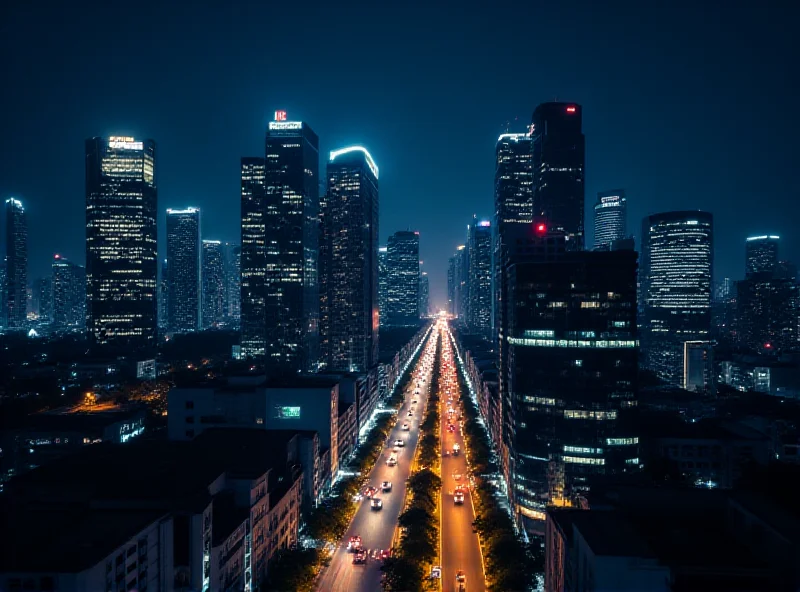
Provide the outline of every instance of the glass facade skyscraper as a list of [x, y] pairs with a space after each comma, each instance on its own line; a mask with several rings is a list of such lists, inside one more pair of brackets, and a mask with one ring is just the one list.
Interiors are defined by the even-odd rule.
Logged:
[[388, 300], [388, 286], [389, 282], [388, 271], [388, 246], [380, 246], [378, 252], [378, 267], [379, 289], [379, 312], [380, 326], [387, 326], [388, 314], [388, 310], [387, 306]]
[[594, 209], [594, 248], [610, 250], [613, 242], [625, 238], [627, 233], [627, 203], [624, 190], [611, 191], [598, 193]]
[[199, 208], [188, 208], [182, 210], [168, 209], [166, 218], [168, 274], [168, 331], [176, 333], [197, 331], [200, 327], [201, 265], [200, 212]]
[[549, 102], [538, 105], [533, 114], [532, 139], [533, 150], [532, 165], [534, 181], [533, 203], [534, 218], [543, 220], [551, 230], [565, 233], [568, 250], [582, 250], [584, 246], [584, 208], [585, 140], [582, 131], [582, 107], [574, 103]]
[[98, 346], [117, 346], [129, 350], [155, 347], [157, 328], [157, 278], [158, 274], [157, 229], [156, 146], [153, 140], [137, 141], [131, 137], [112, 136], [107, 138], [96, 137], [86, 141], [86, 221], [87, 327], [91, 340]]
[[223, 247], [221, 241], [215, 240], [202, 240], [202, 268], [201, 272], [202, 282], [202, 293], [201, 304], [203, 328], [216, 328], [225, 324], [226, 291], [226, 280], [224, 268], [224, 260]]
[[83, 328], [85, 324], [86, 278], [85, 268], [70, 261], [61, 255], [55, 254], [52, 264], [53, 314], [53, 323], [56, 328]]
[[323, 233], [329, 242], [327, 282], [328, 348], [327, 366], [331, 370], [364, 372], [370, 369], [378, 360], [378, 328], [379, 324], [378, 301], [378, 168], [369, 152], [361, 147], [356, 146], [331, 151], [327, 170], [328, 186]]
[[419, 278], [420, 274], [419, 251], [419, 233], [411, 231], [398, 231], [389, 237], [387, 249], [387, 325], [394, 326], [409, 326], [418, 324], [419, 318]]
[[780, 237], [776, 235], [764, 235], [748, 237], [745, 244], [746, 258], [746, 277], [759, 273], [774, 271], [779, 261], [779, 247]]
[[241, 316], [241, 249], [240, 245], [226, 242], [222, 245], [223, 261], [223, 269], [225, 281], [225, 295], [224, 320], [227, 326], [234, 329], [239, 329]]
[[241, 252], [240, 295], [241, 319], [241, 355], [248, 357], [263, 357], [266, 351], [266, 310], [265, 281], [267, 261], [267, 241], [270, 240], [270, 251], [274, 254], [273, 238], [266, 235], [265, 159], [260, 157], [242, 157], [241, 162]]
[[642, 222], [639, 310], [639, 321], [641, 340], [642, 367], [655, 373], [658, 378], [674, 386], [682, 386], [684, 343], [688, 341], [708, 341], [711, 327], [711, 291], [713, 252], [713, 219], [710, 213], [699, 211], [677, 211], [648, 216]]
[[266, 361], [268, 372], [316, 372], [319, 368], [319, 283], [318, 279], [319, 205], [319, 168], [318, 137], [305, 122], [280, 120], [269, 123], [266, 137], [265, 180], [265, 228], [267, 241], [265, 286], [266, 338]]
[[28, 257], [28, 234], [26, 214], [22, 202], [14, 198], [8, 198], [5, 203], [6, 229], [6, 253], [5, 304], [5, 312], [6, 328], [24, 328], [27, 322], [27, 299], [28, 277], [27, 273]]
[[427, 317], [430, 312], [430, 294], [429, 277], [427, 272], [423, 271], [420, 272], [419, 285], [419, 317], [422, 318]]
[[469, 295], [470, 299], [468, 325], [471, 331], [489, 337], [491, 333], [493, 304], [492, 291], [492, 249], [493, 243], [491, 222], [487, 220], [480, 221], [474, 220], [468, 228], [467, 244], [469, 267], [468, 271]]

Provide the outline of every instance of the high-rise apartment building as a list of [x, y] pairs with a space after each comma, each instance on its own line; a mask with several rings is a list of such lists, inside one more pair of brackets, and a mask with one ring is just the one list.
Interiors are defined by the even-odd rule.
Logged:
[[201, 233], [200, 210], [192, 207], [184, 209], [168, 209], [166, 217], [168, 274], [168, 331], [176, 333], [192, 332], [200, 328], [201, 260]]
[[776, 235], [764, 235], [748, 237], [745, 244], [746, 262], [746, 277], [758, 273], [774, 271], [779, 261], [779, 245], [780, 237]]
[[568, 250], [582, 250], [584, 246], [584, 210], [585, 140], [582, 131], [582, 107], [574, 103], [549, 102], [538, 105], [533, 114], [532, 137], [533, 150], [532, 165], [534, 180], [533, 206], [535, 218], [543, 220], [551, 230], [565, 232]]
[[319, 214], [319, 166], [318, 137], [306, 122], [287, 121], [285, 112], [277, 111], [274, 120], [269, 123], [266, 136], [265, 181], [265, 204], [264, 215], [267, 244], [265, 286], [265, 309], [266, 361], [268, 372], [316, 372], [319, 368], [319, 287], [318, 272]]
[[503, 401], [503, 441], [498, 445], [514, 508], [523, 521], [543, 519], [547, 505], [574, 505], [589, 488], [594, 475], [621, 472], [638, 467], [638, 436], [623, 426], [622, 414], [635, 407], [637, 371], [636, 284], [636, 254], [633, 250], [568, 252], [564, 233], [550, 233], [544, 225], [536, 225], [534, 230], [520, 229], [510, 245], [505, 271], [509, 297], [499, 334], [506, 351], [500, 371], [505, 377], [507, 400]]
[[627, 234], [627, 204], [624, 189], [598, 193], [594, 209], [594, 249], [609, 250], [614, 242], [625, 238]]
[[645, 218], [642, 223], [639, 310], [639, 320], [641, 343], [642, 367], [655, 373], [658, 378], [674, 386], [681, 386], [684, 350], [684, 343], [688, 341], [708, 341], [711, 328], [711, 291], [713, 252], [713, 219], [710, 213], [699, 211], [678, 211], [652, 215]]
[[427, 272], [421, 270], [419, 280], [419, 318], [426, 318], [430, 313], [430, 294], [429, 277]]
[[326, 228], [323, 232], [329, 242], [327, 293], [328, 369], [363, 372], [370, 369], [378, 360], [378, 327], [379, 323], [378, 302], [378, 168], [369, 152], [360, 145], [331, 151], [327, 174], [328, 181], [327, 202], [324, 221]]
[[157, 199], [155, 155], [156, 147], [153, 140], [137, 141], [131, 137], [113, 136], [106, 138], [95, 137], [86, 141], [86, 220], [87, 328], [93, 343], [99, 346], [117, 346], [126, 350], [155, 347], [156, 342], [157, 320]]
[[202, 282], [202, 328], [217, 328], [225, 324], [226, 292], [227, 287], [225, 274], [223, 246], [220, 240], [202, 240], [202, 268], [201, 272]]
[[476, 218], [468, 228], [467, 244], [468, 254], [469, 310], [468, 325], [471, 331], [489, 337], [491, 333], [493, 300], [492, 287], [492, 256], [493, 242], [491, 222], [487, 220], [477, 221]]
[[86, 321], [86, 275], [85, 268], [72, 262], [57, 253], [52, 260], [53, 322], [55, 327], [60, 329], [71, 328], [84, 328]]
[[378, 250], [378, 270], [379, 292], [379, 316], [380, 326], [386, 326], [388, 319], [388, 303], [389, 281], [388, 252], [388, 246], [380, 246]]
[[27, 321], [27, 298], [28, 278], [27, 274], [28, 256], [28, 235], [26, 214], [21, 201], [14, 198], [8, 198], [5, 203], [6, 229], [6, 253], [5, 312], [6, 328], [23, 328]]
[[222, 245], [223, 263], [223, 269], [225, 284], [224, 322], [230, 328], [238, 330], [240, 326], [241, 314], [241, 247], [237, 244], [227, 242]]
[[265, 281], [267, 262], [267, 242], [269, 239], [271, 252], [274, 256], [275, 247], [273, 243], [274, 237], [266, 237], [265, 159], [260, 157], [242, 157], [241, 162], [241, 264], [240, 284], [241, 292], [240, 300], [241, 314], [241, 354], [247, 357], [264, 357], [266, 350], [266, 312]]
[[389, 237], [387, 251], [388, 290], [387, 295], [387, 324], [393, 326], [406, 326], [417, 325], [419, 318], [419, 279], [420, 273], [419, 250], [419, 233], [412, 231], [398, 231]]

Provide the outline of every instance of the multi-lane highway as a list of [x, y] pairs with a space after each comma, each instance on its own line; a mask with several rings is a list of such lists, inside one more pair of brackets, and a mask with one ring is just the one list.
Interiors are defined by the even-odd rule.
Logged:
[[[369, 478], [362, 491], [369, 485], [378, 488], [376, 496], [382, 503], [382, 510], [372, 509], [372, 499], [366, 497], [362, 500], [350, 526], [334, 552], [330, 564], [320, 578], [316, 589], [321, 592], [375, 592], [381, 589], [381, 560], [373, 557], [373, 552], [390, 549], [398, 518], [402, 511], [406, 490], [406, 481], [409, 476], [411, 463], [417, 444], [424, 406], [427, 401], [430, 385], [430, 376], [439, 332], [434, 330], [430, 335], [405, 391], [405, 401], [397, 416], [397, 423], [390, 433], [385, 450], [370, 473]], [[355, 554], [347, 550], [348, 540], [360, 535], [362, 548], [368, 552], [365, 564], [354, 564]], [[391, 492], [381, 492], [381, 485], [385, 481], [392, 483]], [[393, 454], [397, 460], [396, 466], [390, 466], [386, 463]], [[404, 440], [404, 446], [398, 448], [394, 442], [399, 439]]]
[[[462, 412], [459, 397], [456, 363], [451, 342], [444, 331], [441, 353], [441, 372], [443, 387], [440, 397], [441, 402], [442, 476], [442, 586], [443, 592], [458, 592], [461, 584], [467, 592], [485, 591], [485, 576], [478, 536], [473, 531], [472, 524], [475, 518], [471, 497], [465, 454], [465, 444], [462, 434]], [[465, 581], [458, 582], [456, 578], [460, 570]], [[454, 455], [455, 446], [459, 451]]]

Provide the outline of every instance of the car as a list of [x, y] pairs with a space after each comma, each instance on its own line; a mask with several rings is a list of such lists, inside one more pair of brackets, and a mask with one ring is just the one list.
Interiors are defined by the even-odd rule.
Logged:
[[455, 443], [453, 446], [453, 454], [454, 456], [458, 456], [460, 451], [460, 447], [459, 444]]
[[398, 440], [395, 440], [395, 446], [402, 447], [406, 446], [404, 440], [400, 439], [396, 439]]
[[356, 565], [361, 565], [366, 564], [368, 555], [365, 551], [358, 551], [354, 556], [352, 563]]
[[369, 486], [371, 487], [367, 487], [364, 491], [364, 497], [368, 498], [372, 498], [375, 494], [377, 492], [377, 488], [375, 487]]
[[381, 485], [381, 488], [383, 492], [388, 492], [392, 490], [392, 483], [388, 481], [383, 481]]
[[456, 574], [456, 582], [459, 583], [466, 583], [466, 575], [464, 571], [462, 570], [458, 570]]
[[385, 549], [378, 551], [378, 557], [383, 560], [387, 559], [387, 558], [391, 557], [391, 549]]
[[397, 459], [395, 455], [391, 455], [387, 461], [386, 462], [388, 466], [392, 466], [393, 467], [397, 465]]
[[462, 505], [464, 502], [465, 497], [464, 494], [463, 490], [459, 488], [455, 490], [454, 497], [454, 504], [457, 505]]
[[348, 552], [355, 552], [361, 549], [362, 541], [360, 536], [356, 535], [350, 537], [347, 547]]
[[409, 431], [410, 429], [409, 425], [406, 423], [404, 424], [403, 424], [401, 429], [404, 431]]
[[407, 414], [408, 417], [413, 417], [414, 414], [413, 411], [409, 411]]
[[453, 476], [456, 481], [460, 481], [462, 477], [463, 476], [459, 473], [455, 473]]
[[373, 498], [371, 501], [371, 509], [374, 510], [381, 510], [383, 505], [381, 499], [379, 498]]

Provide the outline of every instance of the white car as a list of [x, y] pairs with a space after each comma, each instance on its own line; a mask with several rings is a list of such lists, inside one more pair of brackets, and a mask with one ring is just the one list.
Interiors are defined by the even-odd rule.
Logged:
[[395, 442], [395, 446], [400, 447], [404, 447], [405, 445], [404, 440], [400, 439], [397, 439]]
[[381, 488], [383, 492], [388, 492], [392, 490], [392, 483], [388, 481], [384, 481], [381, 485]]
[[409, 425], [407, 424], [403, 424], [401, 429], [404, 431], [409, 431], [410, 429]]
[[391, 455], [387, 461], [386, 460], [387, 465], [393, 467], [397, 465], [397, 459], [395, 455]]
[[371, 509], [374, 510], [381, 510], [382, 508], [382, 500], [378, 498], [373, 498], [371, 502]]

